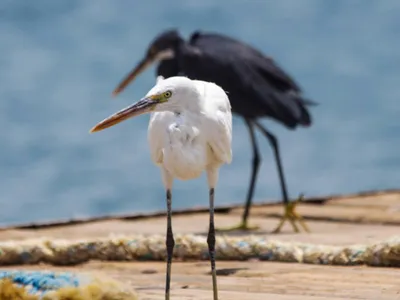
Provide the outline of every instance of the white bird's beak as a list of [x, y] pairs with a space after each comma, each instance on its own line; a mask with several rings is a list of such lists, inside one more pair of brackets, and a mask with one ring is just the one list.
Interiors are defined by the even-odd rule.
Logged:
[[159, 102], [155, 96], [152, 96], [144, 98], [132, 105], [127, 107], [112, 115], [100, 122], [96, 125], [90, 130], [91, 133], [99, 131], [115, 125], [123, 121], [136, 116], [146, 113], [151, 112]]

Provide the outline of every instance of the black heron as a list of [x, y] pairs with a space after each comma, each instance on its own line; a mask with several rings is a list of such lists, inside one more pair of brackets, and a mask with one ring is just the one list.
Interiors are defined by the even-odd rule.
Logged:
[[166, 78], [180, 74], [192, 78], [216, 83], [228, 93], [233, 112], [243, 118], [248, 128], [253, 150], [252, 168], [249, 187], [246, 199], [245, 209], [239, 225], [223, 229], [225, 231], [240, 229], [241, 230], [250, 230], [258, 227], [248, 225], [248, 218], [256, 180], [261, 160], [255, 135], [255, 127], [266, 137], [272, 146], [278, 172], [285, 211], [280, 223], [273, 232], [279, 232], [285, 220], [289, 220], [295, 231], [299, 231], [295, 223], [297, 219], [307, 232], [307, 227], [295, 210], [295, 205], [298, 201], [290, 202], [287, 191], [277, 138], [260, 123], [259, 118], [268, 117], [273, 119], [292, 130], [299, 126], [308, 127], [313, 123], [307, 106], [317, 104], [302, 97], [302, 91], [298, 84], [277, 65], [273, 60], [247, 44], [221, 34], [196, 31], [190, 37], [189, 41], [185, 41], [176, 29], [161, 32], [151, 43], [144, 57], [116, 88], [113, 93], [114, 97], [120, 92], [152, 63], [158, 61], [157, 74]]

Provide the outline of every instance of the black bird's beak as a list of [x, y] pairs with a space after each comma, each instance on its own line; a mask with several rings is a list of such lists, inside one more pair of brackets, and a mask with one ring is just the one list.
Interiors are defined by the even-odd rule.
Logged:
[[131, 82], [141, 73], [146, 69], [153, 63], [157, 56], [147, 55], [145, 58], [140, 61], [137, 65], [123, 80], [114, 90], [113, 92], [113, 96], [116, 96], [125, 89], [127, 85]]
[[169, 59], [174, 57], [174, 51], [170, 48], [160, 50], [154, 47], [136, 66], [121, 82], [115, 89], [113, 92], [113, 96], [117, 95], [121, 92], [141, 73], [147, 69], [150, 65], [156, 61], [160, 61], [164, 59]]
[[119, 123], [130, 118], [146, 113], [151, 112], [159, 102], [155, 96], [149, 96], [151, 97], [146, 97], [142, 99], [134, 104], [125, 108], [118, 112], [112, 115], [100, 122], [96, 125], [90, 130], [91, 133], [103, 130]]

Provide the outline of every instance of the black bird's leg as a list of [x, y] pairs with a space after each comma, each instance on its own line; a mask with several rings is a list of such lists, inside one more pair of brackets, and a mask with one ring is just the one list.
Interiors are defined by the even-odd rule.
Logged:
[[237, 225], [231, 227], [216, 229], [219, 231], [225, 231], [225, 232], [237, 230], [253, 230], [258, 229], [258, 226], [248, 226], [248, 218], [254, 192], [255, 186], [256, 181], [261, 160], [255, 135], [254, 124], [249, 119], [245, 119], [245, 122], [249, 130], [249, 133], [252, 146], [253, 153], [252, 168], [249, 187], [246, 199], [245, 208], [244, 212], [242, 216], [242, 221]]
[[294, 228], [295, 232], [299, 232], [299, 230], [295, 223], [295, 220], [298, 220], [306, 232], [310, 232], [308, 228], [302, 219], [295, 210], [295, 205], [296, 207], [297, 202], [289, 202], [289, 200], [286, 185], [282, 166], [279, 149], [278, 141], [276, 137], [262, 126], [258, 121], [254, 121], [254, 123], [258, 128], [267, 138], [272, 146], [278, 171], [283, 199], [285, 207], [285, 212], [279, 224], [273, 232], [275, 233], [279, 233], [286, 219], [290, 221], [293, 228]]
[[170, 298], [170, 287], [171, 271], [171, 267], [173, 251], [175, 243], [172, 230], [172, 222], [171, 218], [172, 212], [171, 204], [172, 200], [171, 190], [169, 188], [166, 193], [167, 207], [167, 230], [166, 237], [167, 259], [167, 266], [166, 279], [165, 296], [165, 300], [169, 300]]

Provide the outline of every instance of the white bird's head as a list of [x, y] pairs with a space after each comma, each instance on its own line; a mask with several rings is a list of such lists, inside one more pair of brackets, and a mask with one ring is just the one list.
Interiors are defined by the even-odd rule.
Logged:
[[165, 111], [177, 111], [195, 109], [199, 107], [199, 93], [194, 82], [188, 78], [179, 76], [175, 77], [171, 77], [164, 80], [159, 80], [155, 86], [148, 92], [146, 96], [137, 102], [106, 118], [91, 129], [90, 132], [100, 131], [107, 128], [115, 125], [125, 120], [145, 113]]

